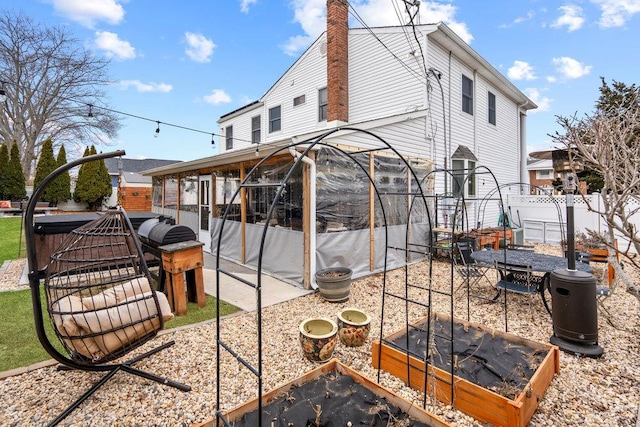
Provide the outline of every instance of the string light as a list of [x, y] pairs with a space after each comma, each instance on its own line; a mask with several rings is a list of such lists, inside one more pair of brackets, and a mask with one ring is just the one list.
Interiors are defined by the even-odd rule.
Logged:
[[[221, 135], [217, 133], [180, 125], [178, 124], [163, 122], [150, 118], [105, 107], [79, 101], [62, 96], [57, 96], [58, 98], [75, 103], [79, 105], [83, 105], [89, 109], [87, 117], [94, 117], [93, 108], [99, 109], [119, 115], [138, 119], [151, 122], [156, 122], [157, 126], [153, 136], [158, 137], [160, 131], [159, 126], [161, 122], [165, 126], [171, 127], [197, 133], [207, 134], [212, 136], [211, 142], [213, 147], [215, 146], [214, 137], [216, 136], [220, 137]], [[6, 99], [5, 84], [12, 84], [18, 87], [15, 83], [4, 81], [0, 81], [0, 102], [4, 102]], [[251, 143], [252, 141], [239, 138], [233, 138], [235, 141]], [[40, 89], [35, 89], [46, 94], [48, 93]]]
[[212, 148], [216, 146], [215, 145], [214, 135], [212, 132], [211, 137], [211, 144]]
[[259, 145], [257, 142], [256, 145], [255, 156], [258, 157], [260, 155], [259, 150]]

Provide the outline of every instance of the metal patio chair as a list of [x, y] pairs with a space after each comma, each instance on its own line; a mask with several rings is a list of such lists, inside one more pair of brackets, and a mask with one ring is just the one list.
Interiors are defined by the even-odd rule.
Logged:
[[454, 250], [452, 256], [452, 260], [456, 273], [463, 279], [463, 283], [457, 288], [459, 289], [466, 285], [470, 289], [479, 285], [484, 279], [490, 285], [494, 284], [487, 275], [488, 271], [488, 266], [484, 266], [476, 262], [471, 255], [473, 252], [473, 247], [472, 242], [461, 240], [454, 243]]

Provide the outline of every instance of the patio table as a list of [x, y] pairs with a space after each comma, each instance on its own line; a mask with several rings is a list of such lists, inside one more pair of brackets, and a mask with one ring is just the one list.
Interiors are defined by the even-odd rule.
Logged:
[[[565, 269], [569, 266], [566, 258], [527, 250], [519, 250], [507, 249], [505, 250], [489, 250], [475, 251], [470, 255], [479, 263], [488, 266], [493, 267], [497, 264], [509, 264], [523, 266], [530, 266], [532, 271], [542, 272], [548, 274], [557, 269]], [[590, 265], [582, 262], [576, 262], [576, 270], [589, 272], [593, 269]]]
[[[550, 286], [550, 274], [555, 270], [568, 268], [568, 260], [563, 257], [540, 253], [528, 250], [522, 250], [504, 249], [502, 250], [483, 250], [474, 252], [470, 255], [477, 263], [489, 267], [499, 269], [504, 268], [508, 265], [513, 265], [525, 267], [529, 267], [532, 271], [544, 273], [541, 281], [542, 285], [538, 288], [543, 304], [548, 312], [551, 313], [550, 308], [545, 298], [544, 291]], [[576, 261], [575, 266], [577, 271], [592, 272], [592, 267], [588, 264]]]

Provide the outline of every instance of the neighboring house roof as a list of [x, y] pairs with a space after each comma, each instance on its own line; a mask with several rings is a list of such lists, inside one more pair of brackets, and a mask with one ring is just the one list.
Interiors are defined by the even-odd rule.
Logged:
[[152, 178], [149, 176], [144, 176], [138, 173], [134, 172], [129, 172], [123, 171], [122, 176], [124, 183], [129, 184], [139, 184], [150, 185], [152, 182]]
[[140, 159], [118, 158], [108, 158], [104, 160], [110, 175], [119, 175], [120, 163], [122, 171], [139, 173], [145, 170], [161, 167], [181, 162], [178, 160], [152, 159]]
[[546, 159], [544, 160], [540, 160], [532, 162], [527, 165], [527, 169], [531, 171], [540, 170], [553, 170], [553, 164], [551, 160], [550, 159]]

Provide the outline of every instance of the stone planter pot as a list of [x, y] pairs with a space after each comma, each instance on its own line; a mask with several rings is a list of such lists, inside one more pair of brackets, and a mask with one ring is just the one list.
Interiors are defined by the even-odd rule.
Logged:
[[353, 347], [356, 346], [362, 346], [367, 340], [370, 330], [371, 319], [364, 311], [354, 308], [346, 308], [338, 313], [338, 335], [340, 340], [344, 345]]
[[329, 360], [332, 355], [338, 340], [337, 334], [338, 330], [337, 324], [329, 318], [310, 318], [303, 321], [299, 327], [299, 340], [305, 357], [309, 360], [315, 362], [321, 362]]
[[342, 302], [348, 300], [350, 293], [350, 289], [352, 274], [352, 270], [345, 267], [332, 267], [317, 271], [315, 274], [316, 283], [320, 291], [321, 297], [330, 302]]

